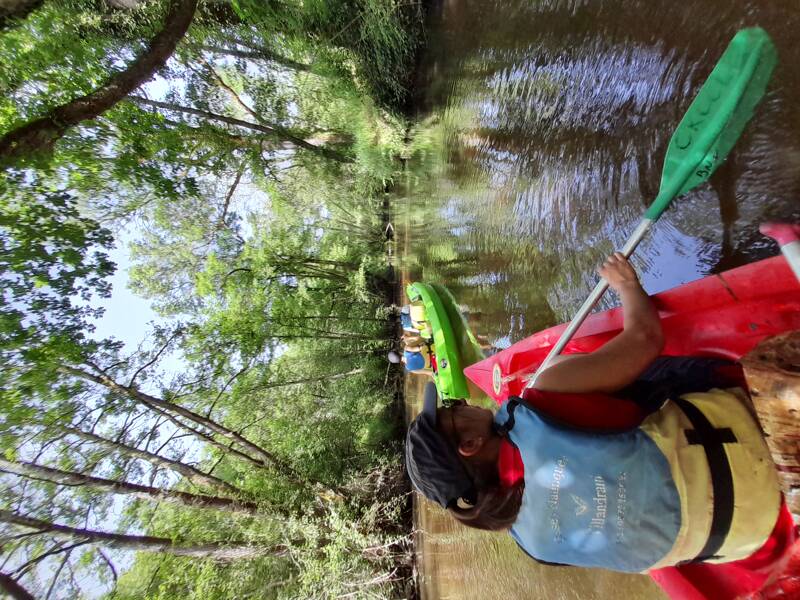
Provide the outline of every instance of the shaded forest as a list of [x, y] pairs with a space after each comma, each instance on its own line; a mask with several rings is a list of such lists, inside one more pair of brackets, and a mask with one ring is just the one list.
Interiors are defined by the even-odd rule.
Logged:
[[[0, 478], [0, 586], [11, 598], [405, 598], [411, 575], [409, 500], [400, 457], [401, 417], [384, 358], [395, 326], [388, 309], [395, 290], [386, 255], [386, 194], [410, 154], [404, 112], [422, 32], [421, 6], [396, 0], [320, 0], [268, 3], [257, 0], [17, 0], [0, 5], [0, 275], [3, 291], [0, 302]], [[150, 303], [157, 316], [133, 348], [98, 323], [112, 294], [113, 248], [127, 245], [129, 288]]]

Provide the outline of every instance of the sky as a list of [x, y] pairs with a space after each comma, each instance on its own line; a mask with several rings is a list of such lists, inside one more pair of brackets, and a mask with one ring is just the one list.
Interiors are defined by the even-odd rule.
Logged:
[[[115, 249], [108, 254], [117, 267], [116, 272], [111, 279], [112, 287], [112, 296], [99, 303], [106, 311], [102, 319], [98, 321], [95, 336], [99, 338], [114, 337], [126, 343], [126, 351], [135, 350], [138, 345], [146, 337], [149, 322], [161, 320], [150, 307], [149, 301], [135, 295], [128, 287], [128, 269], [130, 265], [130, 256], [128, 245], [134, 238], [134, 232], [127, 228], [115, 233]], [[153, 80], [143, 85], [141, 89], [147, 97], [163, 101], [169, 89], [169, 82], [157, 75]]]
[[129, 251], [127, 245], [132, 238], [130, 232], [124, 231], [115, 237], [115, 248], [110, 254], [110, 258], [118, 266], [114, 275], [110, 280], [112, 284], [112, 296], [101, 303], [106, 311], [103, 317], [97, 324], [97, 337], [113, 336], [125, 342], [127, 349], [135, 349], [138, 343], [143, 340], [148, 329], [148, 323], [160, 319], [149, 306], [149, 301], [135, 295], [128, 287], [128, 269], [130, 265]]
[[[96, 329], [92, 337], [96, 339], [114, 338], [124, 343], [123, 355], [132, 354], [148, 338], [153, 323], [164, 324], [169, 322], [157, 314], [150, 306], [150, 301], [139, 296], [128, 286], [129, 280], [128, 271], [131, 265], [128, 245], [135, 235], [133, 231], [126, 229], [115, 233], [115, 248], [109, 252], [110, 259], [117, 265], [115, 273], [109, 280], [112, 285], [111, 296], [95, 303], [104, 308], [105, 312], [100, 320], [95, 321]], [[174, 374], [183, 370], [184, 364], [178, 354], [174, 352], [162, 356], [155, 368], [159, 371], [169, 374]], [[144, 386], [144, 391], [152, 393], [159, 390]]]

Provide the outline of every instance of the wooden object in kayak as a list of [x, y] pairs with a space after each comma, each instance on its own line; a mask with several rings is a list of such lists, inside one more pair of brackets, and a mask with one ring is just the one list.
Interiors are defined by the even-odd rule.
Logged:
[[[659, 312], [666, 339], [664, 355], [714, 356], [738, 360], [765, 338], [800, 328], [800, 286], [784, 257], [778, 256], [695, 281], [658, 294], [652, 298]], [[529, 376], [533, 374], [566, 327], [562, 324], [539, 332], [486, 359], [467, 367], [464, 374], [498, 402], [522, 392]], [[623, 314], [620, 307], [591, 315], [564, 349], [564, 354], [594, 351], [621, 331]]]
[[798, 432], [800, 421], [800, 331], [795, 331], [764, 340], [741, 359], [754, 407], [765, 434], [766, 441], [776, 465], [780, 482], [789, 510], [796, 516], [800, 515], [800, 436]]

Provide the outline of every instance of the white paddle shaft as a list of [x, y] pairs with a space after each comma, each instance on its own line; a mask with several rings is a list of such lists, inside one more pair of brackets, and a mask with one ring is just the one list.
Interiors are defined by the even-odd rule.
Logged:
[[[601, 279], [576, 314], [539, 367], [536, 372], [529, 380], [525, 387], [526, 389], [534, 385], [537, 376], [547, 368], [555, 357], [559, 355], [566, 345], [571, 339], [609, 287], [605, 279]], [[645, 218], [639, 224], [620, 251], [628, 259], [655, 221]]]
[[781, 246], [781, 250], [788, 262], [799, 282], [800, 282], [800, 240], [790, 242]]

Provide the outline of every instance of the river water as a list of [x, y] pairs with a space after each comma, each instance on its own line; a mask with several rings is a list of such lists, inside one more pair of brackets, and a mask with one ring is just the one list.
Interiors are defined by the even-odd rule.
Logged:
[[[763, 220], [800, 220], [800, 7], [795, 0], [721, 0], [674, 2], [647, 0], [446, 0], [431, 9], [427, 46], [418, 87], [419, 124], [413, 132], [417, 158], [411, 162], [399, 222], [405, 225], [401, 264], [411, 279], [443, 282], [469, 311], [472, 327], [501, 347], [570, 317], [596, 282], [593, 270], [610, 251], [621, 246], [658, 190], [664, 153], [674, 128], [733, 35], [742, 27], [761, 25], [773, 37], [780, 58], [766, 94], [730, 156], [708, 182], [675, 201], [641, 245], [633, 261], [650, 294], [778, 252], [776, 246], [757, 232]], [[644, 577], [540, 567], [519, 553], [504, 535], [477, 535], [459, 529], [440, 512], [423, 503], [418, 506], [423, 592], [429, 598], [659, 598], [659, 591]], [[412, 413], [418, 381], [408, 381]]]

